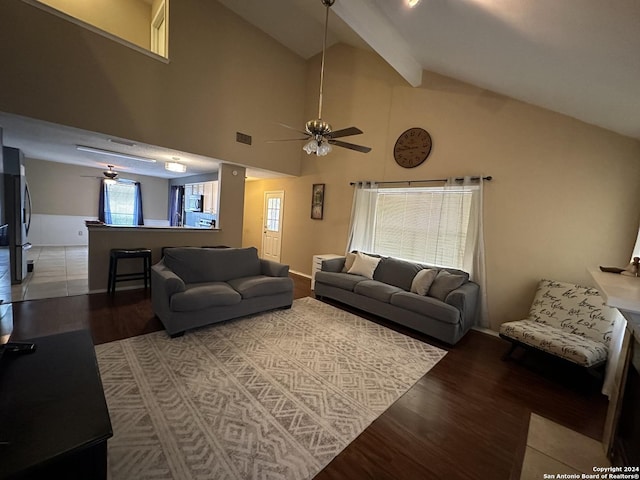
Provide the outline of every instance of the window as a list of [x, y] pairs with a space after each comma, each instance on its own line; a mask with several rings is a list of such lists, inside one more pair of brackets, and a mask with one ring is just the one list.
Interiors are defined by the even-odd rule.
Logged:
[[457, 268], [469, 273], [470, 279], [480, 285], [480, 306], [477, 322], [484, 327], [489, 327], [487, 307], [483, 225], [483, 176], [462, 178], [449, 178], [443, 187], [387, 188], [378, 188], [375, 183], [359, 182], [355, 190], [349, 232], [347, 251], [357, 250], [419, 262], [441, 267]]
[[136, 182], [127, 183], [123, 182], [111, 183], [105, 183], [103, 180], [101, 187], [99, 209], [99, 219], [107, 224], [114, 225], [143, 225], [144, 223], [142, 212], [142, 206], [140, 184]]
[[117, 183], [106, 186], [108, 194], [109, 208], [111, 215], [111, 224], [116, 225], [134, 225], [135, 195], [135, 184], [127, 184]]
[[267, 230], [272, 231], [278, 232], [280, 229], [279, 224], [280, 218], [281, 198], [272, 197], [268, 199], [267, 208], [267, 217], [266, 226]]
[[[366, 240], [359, 245], [351, 244], [349, 248], [371, 251], [384, 256], [389, 256], [436, 265], [462, 269], [465, 261], [465, 252], [467, 248], [467, 234], [473, 198], [473, 187], [445, 187], [403, 188], [382, 188], [368, 192], [370, 205], [363, 207], [370, 209], [364, 227]], [[364, 238], [357, 234], [351, 238]], [[362, 208], [356, 204], [356, 209]]]

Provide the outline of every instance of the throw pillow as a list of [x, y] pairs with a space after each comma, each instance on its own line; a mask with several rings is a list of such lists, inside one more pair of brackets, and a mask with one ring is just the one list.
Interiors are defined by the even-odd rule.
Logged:
[[436, 277], [427, 294], [444, 302], [450, 292], [458, 288], [466, 282], [466, 278], [461, 275], [454, 275], [445, 270], [441, 270]]
[[360, 252], [357, 252], [352, 266], [347, 273], [361, 275], [370, 279], [372, 279], [375, 270], [379, 263], [381, 259], [364, 254]]
[[351, 268], [353, 265], [356, 255], [357, 254], [351, 252], [346, 254], [345, 259], [345, 263], [342, 272], [348, 272]]
[[412, 282], [410, 290], [413, 293], [417, 293], [418, 295], [425, 296], [429, 290], [436, 277], [439, 272], [435, 269], [430, 269], [426, 268], [419, 271], [415, 276]]

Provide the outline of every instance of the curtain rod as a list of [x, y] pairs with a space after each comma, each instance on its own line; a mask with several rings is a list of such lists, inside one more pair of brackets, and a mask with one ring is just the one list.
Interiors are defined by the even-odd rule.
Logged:
[[[392, 181], [372, 182], [379, 185], [386, 184], [400, 184], [405, 183], [409, 185], [413, 183], [418, 183], [441, 182], [447, 182], [449, 179], [428, 179], [426, 180], [414, 180], [396, 181]], [[494, 178], [491, 176], [485, 176], [481, 178], [486, 181], [490, 181]], [[455, 180], [456, 182], [460, 182], [464, 180], [464, 177], [456, 177]], [[482, 177], [477, 176], [473, 176], [469, 178], [472, 180], [478, 180]], [[350, 182], [351, 187], [352, 186], [359, 182]]]

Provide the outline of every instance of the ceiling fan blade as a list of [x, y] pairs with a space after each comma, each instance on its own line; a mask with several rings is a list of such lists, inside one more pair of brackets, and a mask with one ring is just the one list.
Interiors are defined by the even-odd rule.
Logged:
[[304, 138], [280, 139], [270, 140], [268, 140], [265, 142], [268, 143], [284, 142], [293, 141], [302, 141], [309, 140], [310, 137], [308, 136]]
[[356, 127], [349, 127], [344, 129], [333, 131], [325, 135], [327, 137], [332, 138], [336, 138], [355, 135], [361, 134], [364, 132], [362, 131]]
[[345, 142], [339, 140], [329, 139], [328, 141], [330, 144], [349, 149], [357, 151], [363, 153], [367, 153], [371, 151], [370, 147], [363, 146]]
[[292, 127], [283, 123], [278, 122], [278, 125], [282, 126], [289, 129], [297, 132], [304, 135], [308, 135], [308, 132], [304, 131], [294, 127]]

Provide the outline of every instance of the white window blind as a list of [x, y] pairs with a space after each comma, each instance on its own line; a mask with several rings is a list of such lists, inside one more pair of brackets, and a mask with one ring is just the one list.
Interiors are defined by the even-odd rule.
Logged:
[[472, 191], [468, 189], [447, 187], [401, 189], [379, 189], [377, 193], [375, 223], [373, 231], [373, 249], [375, 253], [436, 265], [458, 268], [463, 267], [467, 233], [472, 200]]
[[137, 220], [135, 218], [136, 190], [135, 184], [123, 183], [106, 185], [108, 192], [109, 208], [111, 215], [111, 225], [135, 225]]

